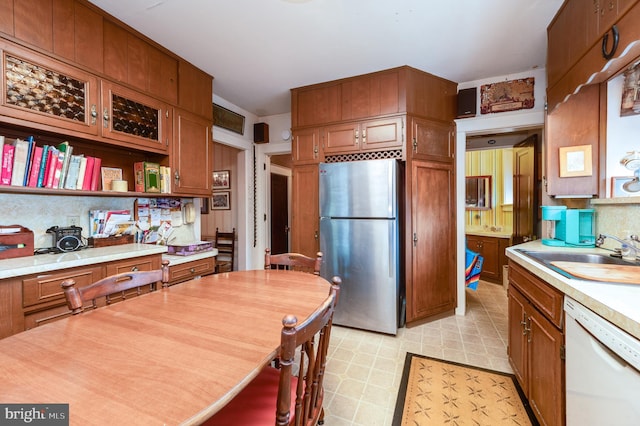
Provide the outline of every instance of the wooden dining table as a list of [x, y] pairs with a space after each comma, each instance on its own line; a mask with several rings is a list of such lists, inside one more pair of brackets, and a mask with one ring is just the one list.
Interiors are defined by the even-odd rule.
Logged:
[[283, 316], [293, 314], [301, 321], [308, 317], [329, 294], [330, 285], [327, 280], [309, 273], [271, 270], [249, 270], [206, 276], [57, 321], [0, 340], [0, 403], [49, 404], [69, 404], [70, 425], [158, 425], [199, 424], [223, 407], [278, 354]]

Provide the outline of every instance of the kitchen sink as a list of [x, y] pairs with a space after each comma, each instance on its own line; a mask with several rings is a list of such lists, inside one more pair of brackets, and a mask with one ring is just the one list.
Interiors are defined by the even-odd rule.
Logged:
[[586, 279], [577, 277], [564, 269], [551, 263], [554, 262], [575, 262], [589, 264], [612, 265], [631, 266], [640, 268], [640, 263], [629, 261], [606, 254], [569, 252], [553, 251], [536, 251], [516, 249], [516, 251], [559, 273], [571, 279]]

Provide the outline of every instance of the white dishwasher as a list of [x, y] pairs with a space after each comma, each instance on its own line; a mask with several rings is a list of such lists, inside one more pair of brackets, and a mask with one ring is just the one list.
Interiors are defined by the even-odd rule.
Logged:
[[566, 314], [565, 344], [566, 348], [566, 418], [568, 426], [609, 425], [640, 425], [640, 341], [599, 316], [571, 298], [565, 297], [564, 309]]

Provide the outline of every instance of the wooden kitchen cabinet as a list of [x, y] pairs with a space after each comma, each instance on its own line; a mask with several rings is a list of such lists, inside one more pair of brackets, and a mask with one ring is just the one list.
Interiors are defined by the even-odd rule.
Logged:
[[344, 80], [341, 86], [341, 120], [345, 121], [400, 113], [400, 73], [399, 69], [391, 69]]
[[[546, 128], [545, 133], [547, 150], [546, 157], [546, 191], [549, 196], [597, 196], [599, 192], [598, 184], [600, 175], [599, 169], [600, 133], [600, 85], [590, 85], [582, 88], [579, 92], [546, 116]], [[588, 176], [561, 176], [560, 165], [562, 156], [566, 157], [567, 153], [562, 153], [561, 149], [569, 152], [577, 147], [588, 147], [591, 152], [591, 163], [584, 165], [592, 170]]]
[[299, 165], [304, 164], [316, 164], [323, 161], [324, 157], [321, 145], [320, 128], [305, 128], [303, 129], [294, 130], [292, 134], [292, 161]]
[[341, 117], [341, 86], [339, 82], [326, 83], [298, 88], [291, 90], [292, 114], [292, 128], [320, 125], [340, 121]]
[[75, 132], [82, 135], [97, 136], [99, 132], [98, 113], [100, 106], [100, 97], [98, 79], [93, 75], [35, 52], [7, 42], [0, 38], [0, 47], [2, 51], [1, 78], [4, 95], [0, 101], [0, 110], [3, 120], [16, 124], [35, 124], [47, 130], [51, 127]]
[[[635, 0], [596, 0], [589, 2], [578, 0], [566, 0], [547, 30], [548, 37], [547, 78], [547, 95], [548, 111], [553, 111], [567, 96], [576, 92], [579, 87], [585, 84], [599, 83], [614, 75], [622, 69], [640, 53], [640, 49], [635, 42], [640, 39], [640, 28], [637, 24], [640, 20], [640, 4]], [[617, 48], [613, 50], [613, 28], [615, 24], [619, 40]], [[604, 58], [603, 48], [605, 53], [612, 53], [610, 58]], [[622, 52], [626, 52], [626, 59], [621, 57]]]
[[172, 135], [172, 117], [173, 109], [166, 103], [123, 86], [102, 80], [101, 84], [102, 98], [102, 104], [100, 108], [99, 121], [103, 137], [112, 139], [114, 144], [130, 147], [132, 146], [158, 153], [168, 153], [170, 147]]
[[175, 265], [169, 264], [169, 285], [177, 284], [197, 277], [209, 275], [214, 273], [215, 265], [215, 257], [209, 257]]
[[480, 254], [483, 258], [483, 264], [480, 279], [490, 281], [496, 283], [502, 283], [502, 278], [503, 266], [508, 263], [505, 251], [510, 244], [509, 238], [476, 235], [466, 234], [467, 248]]
[[172, 162], [173, 186], [171, 192], [178, 195], [198, 195], [206, 197], [211, 195], [212, 187], [213, 159], [213, 146], [211, 130], [211, 121], [201, 116], [180, 109], [176, 109], [173, 151], [171, 158]]
[[315, 164], [295, 165], [292, 170], [292, 206], [295, 206], [292, 213], [292, 232], [291, 241], [292, 247], [292, 251], [306, 255], [314, 258], [319, 250], [319, 189], [318, 185], [319, 173], [318, 165]]
[[[211, 144], [212, 109], [211, 105], [212, 77], [131, 29], [85, 0], [53, 0], [16, 2], [0, 0], [4, 12], [0, 18], [0, 30], [4, 34], [0, 39], [0, 77], [4, 94], [0, 100], [1, 132], [8, 138], [24, 138], [32, 134], [39, 145], [57, 145], [67, 139], [75, 149], [74, 153], [102, 158], [102, 166], [120, 168], [133, 191], [133, 164], [142, 160], [173, 167], [175, 196], [208, 196], [211, 190], [212, 151]], [[12, 187], [0, 189], [4, 192], [50, 193], [52, 189]], [[60, 194], [78, 195], [79, 191], [55, 190]], [[83, 195], [101, 195], [96, 191], [83, 191]]]
[[293, 144], [293, 219], [291, 229], [292, 249], [313, 257], [318, 250], [318, 163], [322, 161], [353, 161], [381, 158], [403, 159], [404, 201], [404, 224], [401, 239], [406, 289], [406, 321], [412, 323], [456, 308], [455, 173], [455, 139], [452, 131], [456, 108], [457, 84], [425, 72], [406, 66], [298, 88], [291, 89]]
[[392, 149], [402, 149], [404, 141], [404, 117], [392, 117], [358, 122], [352, 122], [327, 126], [323, 128], [323, 151], [325, 155], [344, 153], [354, 153], [360, 151], [364, 152], [371, 151], [384, 151]]
[[182, 109], [205, 118], [213, 124], [213, 108], [212, 104], [213, 82], [213, 78], [209, 75], [186, 61], [180, 60], [178, 64], [178, 106]]
[[107, 21], [104, 25], [104, 42], [105, 74], [116, 81], [129, 84], [142, 91], [173, 104], [177, 104], [178, 96], [178, 60], [148, 43], [114, 22]]
[[410, 133], [408, 139], [408, 144], [407, 151], [412, 158], [440, 161], [453, 161], [455, 150], [455, 137], [452, 123], [426, 119], [418, 117], [411, 117], [410, 122]]
[[407, 256], [406, 293], [406, 322], [410, 323], [438, 314], [451, 311], [456, 307], [456, 258], [455, 171], [452, 165], [446, 163], [416, 160], [411, 162], [410, 181], [406, 184], [409, 190], [406, 223], [407, 231], [411, 233], [404, 238]]
[[508, 310], [508, 332], [509, 338], [508, 353], [509, 361], [534, 413], [541, 424], [560, 425], [565, 424], [564, 393], [564, 335], [563, 294], [535, 276], [519, 265], [510, 261], [509, 267]]

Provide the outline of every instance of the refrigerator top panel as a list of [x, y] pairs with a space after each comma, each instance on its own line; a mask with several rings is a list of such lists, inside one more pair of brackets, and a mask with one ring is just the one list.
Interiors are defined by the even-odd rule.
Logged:
[[319, 200], [321, 217], [348, 218], [395, 218], [397, 214], [397, 193], [398, 171], [397, 160], [375, 160], [335, 163], [320, 163], [319, 168]]

